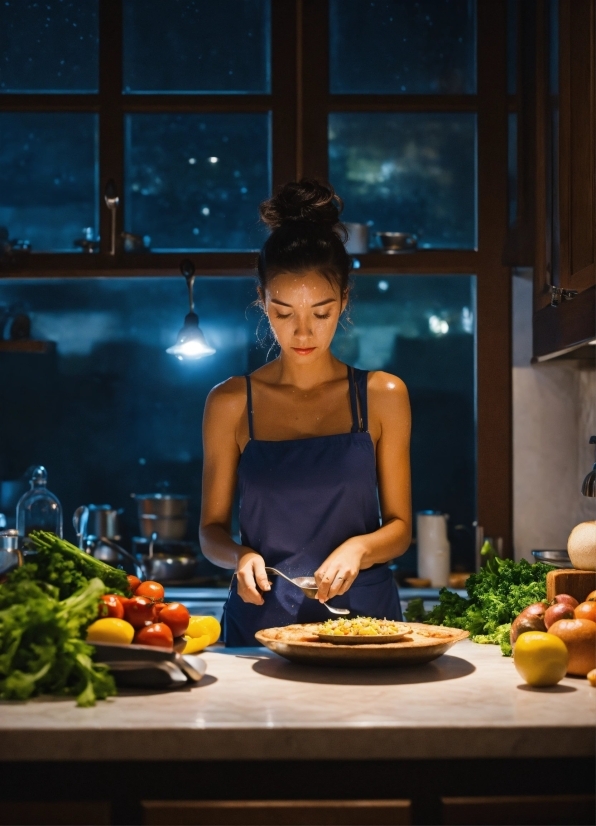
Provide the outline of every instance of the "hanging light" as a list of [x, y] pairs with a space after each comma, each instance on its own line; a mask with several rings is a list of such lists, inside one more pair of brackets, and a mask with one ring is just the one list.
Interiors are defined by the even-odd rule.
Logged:
[[175, 355], [180, 360], [195, 360], [212, 355], [217, 351], [206, 342], [204, 334], [199, 325], [199, 317], [194, 311], [193, 291], [195, 266], [188, 258], [181, 261], [180, 270], [187, 283], [190, 311], [185, 317], [184, 324], [178, 334], [176, 343], [165, 351], [169, 354]]

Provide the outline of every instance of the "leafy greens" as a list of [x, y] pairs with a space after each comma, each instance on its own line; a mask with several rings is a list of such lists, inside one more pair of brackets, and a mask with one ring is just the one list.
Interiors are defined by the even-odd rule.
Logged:
[[439, 593], [439, 603], [428, 612], [424, 611], [422, 599], [411, 600], [404, 614], [407, 620], [447, 626], [468, 630], [473, 641], [479, 643], [499, 644], [504, 656], [511, 656], [512, 651], [509, 639], [511, 623], [520, 612], [529, 605], [546, 599], [546, 575], [554, 567], [543, 563], [530, 564], [526, 561], [515, 562], [494, 557], [476, 574], [470, 575], [466, 584], [468, 595], [467, 599], [444, 587]]

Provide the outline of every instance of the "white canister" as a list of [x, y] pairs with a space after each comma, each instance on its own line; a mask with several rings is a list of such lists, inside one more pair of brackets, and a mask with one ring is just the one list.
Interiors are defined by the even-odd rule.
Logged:
[[447, 535], [447, 525], [448, 515], [435, 511], [421, 511], [416, 514], [417, 524], [418, 577], [430, 580], [433, 588], [447, 587], [450, 573], [450, 545]]

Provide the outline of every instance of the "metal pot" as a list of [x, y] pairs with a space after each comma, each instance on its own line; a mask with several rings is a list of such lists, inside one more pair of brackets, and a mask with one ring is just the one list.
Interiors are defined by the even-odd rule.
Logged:
[[188, 515], [176, 517], [163, 517], [152, 514], [142, 514], [139, 518], [141, 536], [150, 540], [154, 532], [160, 540], [181, 540], [186, 538], [188, 526]]
[[23, 539], [15, 529], [5, 530], [0, 532], [0, 575], [4, 575], [15, 569], [23, 564], [23, 559], [21, 551]]
[[80, 548], [86, 537], [105, 537], [109, 539], [119, 540], [121, 535], [119, 520], [119, 516], [123, 513], [122, 509], [114, 509], [109, 505], [83, 505], [76, 509], [73, 516], [73, 526], [77, 535], [80, 539]]
[[146, 494], [145, 495], [131, 494], [132, 498], [136, 500], [137, 504], [139, 519], [146, 514], [162, 517], [185, 517], [188, 511], [189, 497], [184, 495], [162, 494]]
[[195, 572], [197, 560], [192, 556], [185, 556], [169, 555], [165, 553], [158, 552], [154, 552], [152, 556], [143, 556], [138, 558], [142, 561], [142, 566], [146, 569], [148, 578], [160, 582], [165, 582], [179, 580], [183, 580], [191, 578]]

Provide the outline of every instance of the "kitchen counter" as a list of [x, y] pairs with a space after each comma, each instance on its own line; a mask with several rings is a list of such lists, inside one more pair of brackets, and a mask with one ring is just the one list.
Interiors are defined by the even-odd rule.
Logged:
[[455, 645], [448, 654], [426, 666], [380, 670], [319, 669], [291, 664], [261, 648], [239, 650], [214, 648], [204, 653], [209, 668], [202, 682], [191, 689], [159, 693], [126, 693], [91, 709], [77, 709], [72, 700], [40, 699], [27, 704], [0, 704], [0, 739], [3, 755], [12, 761], [213, 760], [382, 760], [480, 758], [590, 757], [595, 753], [596, 692], [585, 679], [565, 678], [557, 687], [537, 690], [524, 685], [510, 659], [502, 658], [498, 648], [464, 641]]

